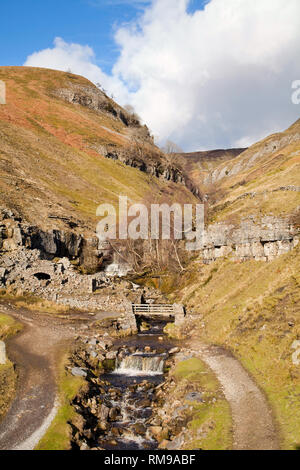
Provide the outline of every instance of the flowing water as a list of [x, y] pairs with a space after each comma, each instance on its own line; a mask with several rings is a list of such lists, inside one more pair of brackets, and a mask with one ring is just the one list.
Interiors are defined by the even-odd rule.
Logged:
[[156, 320], [150, 323], [150, 329], [128, 338], [120, 340], [115, 346], [123, 348], [127, 353], [116, 361], [116, 366], [114, 371], [101, 377], [119, 393], [111, 403], [118, 411], [118, 415], [111, 429], [98, 442], [101, 447], [108, 450], [143, 449], [153, 449], [157, 448], [157, 443], [149, 432], [150, 421], [152, 413], [151, 403], [154, 396], [154, 388], [163, 381], [165, 361], [168, 356], [168, 351], [174, 346], [174, 342], [167, 339], [163, 332], [166, 321]]
[[119, 362], [117, 362], [117, 366], [113, 374], [124, 374], [131, 377], [138, 376], [150, 376], [159, 375], [163, 374], [164, 362], [166, 354], [161, 354], [157, 356], [152, 354], [147, 355], [147, 354], [144, 355], [140, 353], [139, 354], [135, 353], [135, 354], [126, 357]]

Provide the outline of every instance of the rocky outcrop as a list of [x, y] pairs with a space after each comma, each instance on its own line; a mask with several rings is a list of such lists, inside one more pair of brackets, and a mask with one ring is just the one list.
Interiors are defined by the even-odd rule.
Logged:
[[[30, 294], [63, 304], [68, 305], [73, 308], [97, 310], [101, 308], [109, 310], [125, 311], [122, 296], [112, 296], [114, 288], [113, 277], [126, 274], [131, 267], [122, 263], [104, 241], [99, 240], [96, 236], [87, 238], [70, 231], [55, 230], [45, 231], [37, 227], [29, 225], [11, 211], [4, 208], [0, 210], [0, 287], [24, 294]], [[93, 292], [101, 292], [100, 296], [95, 296]], [[110, 264], [113, 269], [109, 270]], [[103, 292], [108, 289], [107, 293]]]
[[[87, 86], [77, 85], [70, 83], [68, 88], [59, 89], [54, 92], [54, 95], [68, 102], [76, 105], [77, 104], [88, 108], [94, 111], [107, 113], [116, 119], [121, 121], [125, 126], [138, 128], [142, 127], [138, 118], [134, 113], [129, 113], [107, 96], [106, 93], [95, 86]], [[150, 138], [149, 131], [148, 134]]]
[[299, 243], [299, 230], [292, 225], [288, 219], [284, 219], [270, 216], [258, 220], [253, 217], [249, 217], [243, 220], [239, 227], [222, 223], [209, 225], [204, 234], [201, 252], [204, 263], [209, 263], [219, 258], [230, 256], [237, 260], [244, 261], [252, 259], [259, 261], [270, 261], [280, 255], [292, 250]]
[[241, 154], [237, 161], [232, 164], [227, 164], [221, 165], [211, 172], [207, 177], [205, 181], [206, 184], [215, 183], [226, 177], [234, 176], [241, 172], [249, 169], [255, 165], [258, 160], [268, 155], [278, 152], [293, 143], [300, 141], [300, 135], [295, 126], [295, 130], [280, 134], [274, 134], [264, 141], [255, 144]]
[[56, 229], [45, 231], [38, 227], [29, 225], [10, 210], [3, 208], [0, 211], [0, 251], [2, 254], [11, 253], [25, 248], [31, 250], [39, 250], [41, 258], [50, 260], [56, 257], [61, 258], [67, 257], [71, 260], [78, 260], [78, 263], [85, 268], [87, 272], [95, 272], [99, 270], [101, 266], [112, 259], [112, 255], [111, 250], [108, 250], [107, 245], [98, 240], [97, 236], [85, 238], [81, 235], [71, 231], [58, 230]]
[[137, 156], [132, 152], [123, 149], [115, 150], [107, 150], [102, 148], [102, 153], [104, 149], [104, 157], [120, 161], [126, 165], [137, 169], [152, 176], [163, 180], [181, 184], [188, 188], [196, 197], [201, 198], [200, 190], [193, 183], [189, 177], [185, 174], [181, 168], [169, 164], [161, 159], [152, 159], [148, 158], [142, 159]]

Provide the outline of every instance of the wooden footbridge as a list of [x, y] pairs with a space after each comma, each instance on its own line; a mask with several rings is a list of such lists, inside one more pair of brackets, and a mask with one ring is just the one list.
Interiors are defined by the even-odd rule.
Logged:
[[185, 310], [183, 305], [179, 304], [131, 304], [132, 308], [132, 313], [136, 316], [155, 316], [166, 317], [171, 318], [169, 317], [174, 317], [176, 324], [182, 322], [185, 316]]

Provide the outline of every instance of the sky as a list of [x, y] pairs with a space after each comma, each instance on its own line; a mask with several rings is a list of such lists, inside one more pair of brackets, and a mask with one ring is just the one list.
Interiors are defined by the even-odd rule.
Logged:
[[300, 0], [62, 0], [2, 0], [0, 11], [1, 20], [0, 39], [0, 65], [17, 65], [36, 66], [71, 71], [85, 76], [95, 83], [99, 83], [122, 105], [131, 104], [151, 130], [160, 145], [170, 139], [186, 151], [247, 146], [273, 132], [285, 129], [299, 118], [300, 105], [292, 104], [292, 82], [300, 79]]

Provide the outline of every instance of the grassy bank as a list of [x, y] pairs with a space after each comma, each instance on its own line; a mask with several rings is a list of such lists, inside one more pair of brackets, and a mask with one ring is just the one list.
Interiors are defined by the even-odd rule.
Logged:
[[[229, 406], [224, 396], [219, 383], [209, 368], [199, 358], [191, 358], [177, 363], [175, 367], [170, 373], [170, 378], [174, 384], [168, 388], [167, 392], [172, 398], [172, 402], [167, 405], [167, 410], [168, 416], [176, 415], [179, 409], [184, 409], [184, 418], [187, 422], [185, 431], [183, 431], [183, 445], [180, 447], [186, 450], [193, 450], [197, 449], [210, 450], [221, 450], [230, 449], [232, 444], [232, 424], [230, 410]], [[196, 392], [198, 399], [189, 396], [191, 392]]]
[[8, 410], [11, 402], [15, 394], [16, 386], [16, 379], [17, 379], [13, 364], [8, 360], [5, 365], [0, 365], [0, 420], [2, 419]]
[[4, 340], [11, 336], [12, 336], [18, 333], [22, 329], [22, 325], [11, 317], [5, 314], [0, 313], [0, 340]]
[[[6, 364], [0, 366], [0, 419], [5, 415], [15, 394], [17, 376], [13, 365], [7, 358]], [[22, 329], [22, 325], [14, 320], [13, 318], [5, 314], [0, 313], [0, 340], [2, 341], [18, 333]]]
[[209, 342], [225, 346], [233, 351], [266, 394], [271, 405], [278, 425], [283, 449], [297, 449], [300, 445], [300, 412], [299, 405], [300, 383], [300, 365], [294, 363], [292, 359], [294, 341], [300, 339], [300, 319], [299, 315], [300, 285], [299, 267], [300, 263], [300, 246], [269, 263], [251, 261], [243, 263], [237, 263], [230, 260], [220, 260], [208, 266], [195, 265], [181, 278], [181, 290], [173, 290], [171, 297], [186, 304], [188, 311], [193, 311], [194, 319], [190, 324], [190, 334]]
[[70, 446], [71, 430], [69, 423], [77, 417], [75, 410], [71, 405], [71, 401], [73, 400], [85, 383], [84, 379], [80, 377], [73, 377], [66, 369], [69, 354], [65, 352], [65, 353], [61, 355], [58, 368], [58, 383], [59, 407], [56, 416], [45, 434], [38, 444], [35, 450], [69, 450]]
[[0, 299], [12, 302], [15, 307], [20, 308], [24, 308], [31, 311], [46, 314], [50, 314], [58, 316], [63, 314], [67, 314], [75, 310], [70, 307], [71, 306], [61, 304], [45, 299], [29, 294], [27, 294], [11, 291], [8, 289], [0, 289]]

